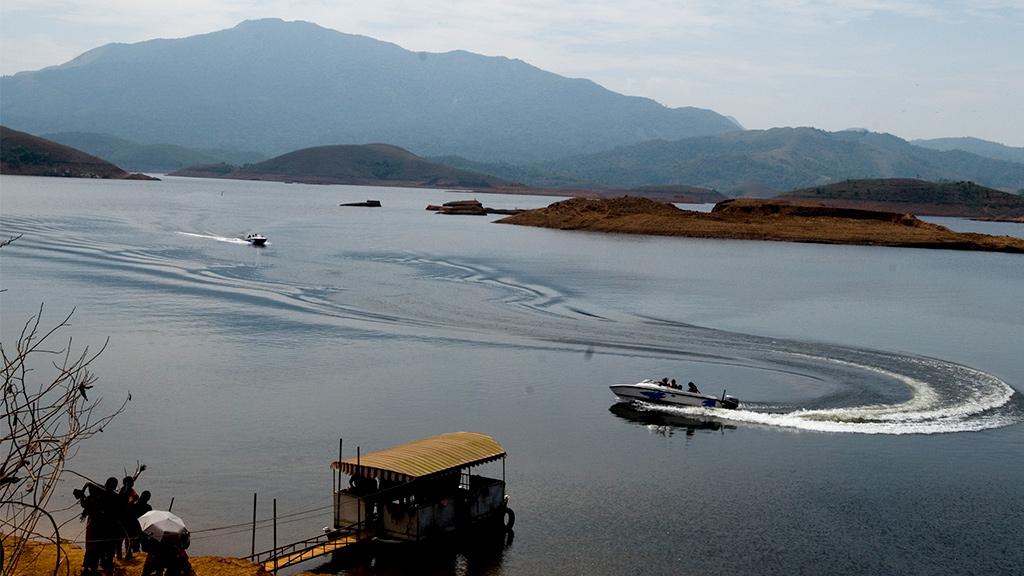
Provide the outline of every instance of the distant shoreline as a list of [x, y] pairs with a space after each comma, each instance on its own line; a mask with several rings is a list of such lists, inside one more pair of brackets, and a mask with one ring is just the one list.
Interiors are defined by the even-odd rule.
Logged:
[[289, 184], [326, 185], [340, 185], [386, 187], [400, 187], [434, 189], [450, 189], [471, 190], [475, 192], [488, 191], [470, 187], [461, 187], [456, 184], [434, 183], [425, 183], [421, 181], [391, 180], [352, 178], [335, 178], [323, 176], [294, 176], [264, 173], [244, 174], [233, 173], [227, 174], [186, 168], [167, 174], [174, 177], [204, 178], [228, 180], [273, 182]]
[[697, 204], [713, 204], [714, 202], [695, 194], [667, 192], [655, 192], [636, 189], [537, 188], [526, 186], [514, 186], [502, 185], [490, 187], [466, 186], [455, 183], [426, 183], [419, 181], [386, 180], [353, 178], [337, 178], [317, 176], [292, 176], [268, 173], [257, 173], [219, 172], [194, 168], [186, 168], [166, 174], [173, 177], [202, 178], [229, 180], [275, 182], [289, 184], [365, 186], [376, 187], [400, 187], [439, 190], [470, 194], [500, 194], [530, 196], [605, 198], [625, 194], [641, 195], [645, 197], [655, 197], [659, 200], [676, 203]]

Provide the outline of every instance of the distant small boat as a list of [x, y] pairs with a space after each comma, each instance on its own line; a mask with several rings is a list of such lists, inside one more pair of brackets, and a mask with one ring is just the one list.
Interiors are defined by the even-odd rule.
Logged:
[[264, 246], [267, 241], [267, 238], [257, 233], [253, 233], [246, 236], [245, 240], [254, 246]]
[[680, 388], [674, 388], [655, 380], [647, 379], [634, 384], [613, 385], [609, 388], [619, 398], [626, 401], [639, 401], [675, 405], [733, 409], [737, 408], [739, 404], [738, 399], [724, 394], [720, 397], [713, 396]]
[[380, 200], [367, 200], [363, 202], [359, 202], [345, 203], [339, 204], [339, 206], [350, 207], [382, 207]]

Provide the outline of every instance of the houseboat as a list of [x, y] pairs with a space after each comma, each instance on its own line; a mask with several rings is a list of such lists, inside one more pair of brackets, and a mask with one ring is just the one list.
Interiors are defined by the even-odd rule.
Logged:
[[[473, 432], [453, 432], [430, 437], [386, 449], [332, 462], [332, 468], [340, 472], [334, 495], [334, 529], [340, 533], [356, 533], [385, 542], [418, 542], [471, 525], [510, 529], [514, 523], [514, 513], [508, 506], [508, 497], [505, 490], [505, 450], [496, 440], [484, 434]], [[474, 474], [474, 469], [482, 465], [501, 461], [501, 479]], [[349, 477], [347, 487], [341, 480], [345, 474]]]

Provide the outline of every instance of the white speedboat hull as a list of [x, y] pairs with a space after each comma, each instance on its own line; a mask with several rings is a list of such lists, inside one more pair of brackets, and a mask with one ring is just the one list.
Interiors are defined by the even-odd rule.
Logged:
[[739, 404], [738, 400], [730, 396], [717, 397], [669, 387], [650, 380], [646, 380], [635, 384], [611, 385], [610, 390], [623, 401], [639, 401], [684, 406], [735, 409]]

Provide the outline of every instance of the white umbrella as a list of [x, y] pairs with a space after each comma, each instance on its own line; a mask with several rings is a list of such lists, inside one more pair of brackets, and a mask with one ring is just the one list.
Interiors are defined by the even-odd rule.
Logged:
[[167, 511], [152, 510], [139, 517], [138, 520], [140, 527], [143, 532], [159, 542], [164, 542], [178, 540], [189, 533], [184, 523], [179, 517]]

